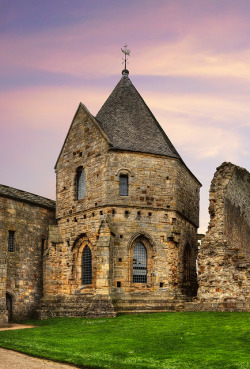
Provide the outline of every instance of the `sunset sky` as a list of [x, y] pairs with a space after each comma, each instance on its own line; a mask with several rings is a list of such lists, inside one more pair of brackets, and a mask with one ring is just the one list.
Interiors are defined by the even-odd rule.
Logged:
[[225, 160], [250, 170], [250, 0], [244, 0], [122, 0], [0, 0], [0, 147], [0, 183], [54, 199], [55, 195], [55, 181], [54, 166], [72, 119], [80, 101], [95, 115], [120, 79], [123, 67], [121, 48], [126, 42], [132, 51], [128, 66], [131, 80], [167, 134], [186, 164], [203, 185], [201, 195], [200, 231], [205, 232], [208, 222], [208, 191], [215, 169]]

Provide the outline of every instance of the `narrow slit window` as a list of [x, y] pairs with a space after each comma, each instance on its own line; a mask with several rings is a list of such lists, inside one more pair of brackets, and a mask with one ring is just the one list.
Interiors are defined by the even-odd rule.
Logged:
[[92, 284], [92, 254], [90, 248], [87, 246], [86, 246], [83, 252], [82, 257], [82, 284], [85, 285]]
[[76, 199], [79, 200], [84, 198], [86, 193], [86, 175], [84, 169], [81, 167], [77, 169], [76, 180]]
[[187, 244], [184, 251], [183, 258], [183, 267], [184, 271], [183, 274], [183, 282], [186, 283], [190, 282], [191, 274], [191, 250], [189, 244]]
[[139, 242], [138, 242], [134, 248], [133, 255], [133, 283], [147, 283], [147, 251], [143, 243]]
[[14, 252], [15, 250], [15, 231], [9, 231], [8, 238], [8, 251], [10, 252]]
[[120, 196], [128, 196], [128, 175], [125, 174], [121, 174], [119, 177], [119, 192]]
[[41, 255], [43, 256], [45, 249], [45, 240], [46, 239], [42, 238], [41, 243]]

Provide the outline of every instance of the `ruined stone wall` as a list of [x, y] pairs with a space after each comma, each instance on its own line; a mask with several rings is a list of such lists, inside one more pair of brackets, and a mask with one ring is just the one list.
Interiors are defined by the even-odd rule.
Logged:
[[[5, 252], [7, 256], [7, 275], [2, 278], [7, 278], [6, 283], [6, 292], [11, 296], [13, 311], [13, 319], [23, 319], [31, 316], [35, 309], [42, 294], [42, 244], [45, 244], [48, 234], [48, 225], [55, 223], [55, 215], [54, 210], [34, 205], [28, 203], [5, 197], [0, 197], [0, 241], [2, 252]], [[9, 231], [15, 231], [14, 252], [8, 252], [8, 235]]]
[[199, 257], [199, 285], [198, 296], [205, 309], [232, 310], [249, 310], [249, 262], [250, 240], [250, 173], [245, 170], [230, 163], [223, 163], [217, 170], [212, 181], [210, 191], [210, 204], [209, 208], [210, 216], [210, 222], [208, 231], [205, 237], [202, 241]]
[[248, 260], [250, 259], [250, 174], [245, 170], [239, 167], [235, 167], [231, 178], [228, 184], [227, 189], [225, 195], [225, 220], [224, 227], [226, 239], [229, 240], [231, 246], [239, 249], [239, 252], [243, 252], [243, 253]]

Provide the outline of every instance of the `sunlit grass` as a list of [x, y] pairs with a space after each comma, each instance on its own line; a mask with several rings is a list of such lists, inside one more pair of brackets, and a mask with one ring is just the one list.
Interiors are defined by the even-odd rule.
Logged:
[[119, 369], [151, 368], [168, 369], [193, 369], [197, 368], [206, 369], [216, 368], [235, 369], [250, 368], [250, 357], [249, 353], [250, 341], [250, 313], [195, 313], [172, 313], [148, 314], [120, 316], [116, 318], [101, 319], [71, 318], [56, 318], [43, 321], [31, 321], [27, 323], [39, 325], [39, 328], [11, 331], [0, 331], [0, 346], [20, 351], [32, 355], [70, 363], [83, 367]]

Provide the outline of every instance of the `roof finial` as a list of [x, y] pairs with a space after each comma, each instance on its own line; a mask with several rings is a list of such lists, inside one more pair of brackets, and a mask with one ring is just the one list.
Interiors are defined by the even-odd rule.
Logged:
[[126, 63], [125, 64], [125, 68], [122, 72], [123, 75], [128, 75], [129, 73], [129, 72], [126, 67], [127, 60], [127, 56], [130, 56], [130, 52], [132, 51], [127, 48], [128, 46], [129, 45], [125, 44], [123, 49], [122, 47], [121, 50], [124, 53], [125, 57], [126, 58], [122, 58], [123, 62], [122, 64]]

